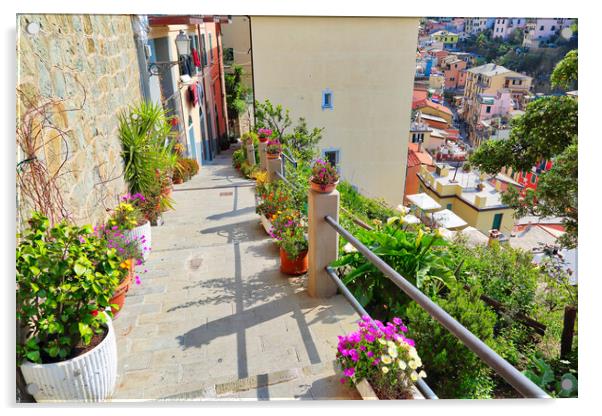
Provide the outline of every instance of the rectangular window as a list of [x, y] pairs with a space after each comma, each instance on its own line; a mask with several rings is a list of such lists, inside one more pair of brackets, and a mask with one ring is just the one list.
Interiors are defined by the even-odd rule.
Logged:
[[452, 210], [452, 203], [448, 203], [446, 207], [448, 210]]
[[332, 92], [328, 89], [322, 91], [322, 109], [333, 109], [333, 96]]
[[491, 113], [491, 106], [487, 106], [486, 109], [486, 113], [489, 113], [487, 114]]
[[324, 150], [323, 153], [324, 159], [329, 162], [332, 166], [339, 170], [340, 158], [340, 151], [337, 149], [331, 149], [327, 150]]
[[209, 44], [210, 60], [212, 64], [214, 60], [213, 50], [212, 35], [213, 34], [209, 33]]
[[539, 27], [541, 28], [538, 30], [543, 31], [544, 30], [544, 26], [543, 25]]

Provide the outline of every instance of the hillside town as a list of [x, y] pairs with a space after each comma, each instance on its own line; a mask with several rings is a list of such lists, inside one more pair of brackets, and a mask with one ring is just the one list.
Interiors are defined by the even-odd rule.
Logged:
[[214, 400], [410, 400], [577, 397], [578, 362], [577, 301], [578, 276], [577, 131], [578, 86], [577, 19], [511, 17], [358, 17], [202, 14], [18, 14], [17, 18], [16, 227], [16, 389], [18, 402], [69, 403], [152, 401], [174, 403]]

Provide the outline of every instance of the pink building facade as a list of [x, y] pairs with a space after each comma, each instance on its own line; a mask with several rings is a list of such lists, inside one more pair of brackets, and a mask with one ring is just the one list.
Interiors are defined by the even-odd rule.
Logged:
[[493, 38], [498, 38], [507, 39], [516, 29], [520, 29], [525, 28], [526, 24], [526, 18], [496, 18], [495, 21], [492, 34]]
[[494, 117], [502, 117], [507, 115], [514, 109], [512, 97], [510, 90], [499, 90], [495, 96], [487, 95], [480, 95], [478, 99], [480, 106], [478, 114], [478, 123], [484, 120], [488, 120]]

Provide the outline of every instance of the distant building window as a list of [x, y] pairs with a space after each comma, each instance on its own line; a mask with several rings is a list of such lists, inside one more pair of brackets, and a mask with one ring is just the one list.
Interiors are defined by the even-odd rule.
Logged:
[[334, 167], [339, 171], [340, 171], [340, 150], [338, 149], [327, 149], [323, 150], [323, 156], [326, 161], [327, 161]]
[[489, 113], [487, 114], [491, 113], [491, 106], [487, 106], [486, 109], [486, 113]]
[[205, 34], [202, 34], [201, 37], [201, 46], [202, 50], [201, 53], [202, 63], [203, 67], [207, 66], [208, 62], [207, 61], [207, 50], [206, 43]]
[[225, 48], [223, 52], [224, 53], [223, 55], [224, 63], [232, 63], [234, 60], [234, 48], [230, 48]]
[[452, 210], [452, 203], [448, 203], [446, 207], [448, 210]]
[[551, 30], [554, 31], [555, 30], [555, 26], [551, 26]]
[[209, 44], [210, 58], [212, 63], [213, 63], [214, 57], [213, 52], [212, 35], [213, 34], [209, 33]]
[[542, 31], [544, 30], [544, 26], [542, 26], [544, 25], [540, 26], [539, 30]]
[[322, 91], [322, 109], [333, 109], [333, 93], [329, 89], [325, 89], [327, 90]]

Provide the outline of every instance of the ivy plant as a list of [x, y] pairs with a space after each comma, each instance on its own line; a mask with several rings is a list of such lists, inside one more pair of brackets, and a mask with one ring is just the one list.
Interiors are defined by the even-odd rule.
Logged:
[[70, 359], [77, 345], [88, 345], [95, 334], [102, 333], [106, 317], [103, 311], [110, 306], [110, 300], [119, 281], [128, 271], [120, 266], [121, 261], [115, 248], [109, 248], [105, 239], [97, 237], [90, 226], [79, 227], [64, 221], [50, 228], [48, 219], [39, 213], [34, 213], [28, 222], [29, 226], [22, 234], [16, 250], [16, 293], [17, 319], [23, 331], [17, 346], [18, 359], [38, 363], [54, 362]]

